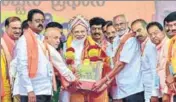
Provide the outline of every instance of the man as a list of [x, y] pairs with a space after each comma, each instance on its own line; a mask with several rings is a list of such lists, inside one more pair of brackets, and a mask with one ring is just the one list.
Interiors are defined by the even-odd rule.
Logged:
[[56, 22], [51, 22], [47, 24], [45, 30], [45, 35], [44, 33], [45, 37], [45, 41], [56, 49], [57, 49], [60, 43], [60, 39], [62, 35], [62, 25]]
[[102, 18], [98, 17], [93, 17], [95, 18], [90, 19], [89, 23], [90, 25], [90, 29], [91, 35], [94, 41], [105, 51], [106, 51], [107, 46], [107, 42], [103, 33], [103, 26], [105, 22], [106, 21]]
[[[118, 36], [117, 34], [116, 36], [116, 31], [112, 23], [113, 22], [111, 22], [107, 24], [106, 27], [106, 34], [105, 35], [108, 41], [108, 46], [106, 51], [107, 55], [111, 57], [112, 59], [114, 57], [119, 44], [120, 40]], [[113, 61], [111, 61], [111, 66], [113, 69]]]
[[141, 71], [140, 73], [141, 67], [141, 57], [140, 46], [136, 38], [135, 38], [133, 33], [129, 33], [121, 36], [120, 43], [113, 60], [114, 64], [114, 66], [111, 72], [106, 75], [102, 80], [96, 82], [96, 83], [94, 86], [93, 90], [101, 91], [106, 85], [110, 81], [115, 77], [117, 86], [114, 90], [116, 94], [113, 98], [113, 102], [136, 102], [144, 102], [143, 87], [141, 77]]
[[[106, 35], [107, 41], [109, 41], [111, 43], [113, 43], [115, 37], [118, 36], [114, 27], [112, 22], [108, 22], [110, 23], [107, 23], [106, 28], [106, 32], [105, 37]], [[118, 37], [118, 38], [119, 38], [120, 37]]]
[[145, 98], [145, 102], [150, 102], [150, 98], [151, 100], [151, 102], [156, 102], [154, 101], [158, 100], [158, 94], [156, 92], [157, 89], [159, 89], [158, 83], [155, 81], [157, 77], [156, 71], [157, 61], [157, 51], [155, 46], [151, 41], [148, 36], [146, 28], [147, 24], [145, 20], [141, 19], [136, 19], [138, 20], [133, 21], [131, 25], [131, 28], [134, 33], [136, 33], [136, 37], [139, 42], [141, 46], [142, 66], [141, 70], [142, 72], [142, 77], [144, 88]]
[[119, 36], [120, 37], [125, 34], [129, 33], [130, 29], [128, 26], [128, 23], [124, 14], [119, 14], [121, 15], [116, 15], [113, 19], [113, 24], [117, 32], [117, 36], [118, 34]]
[[12, 80], [11, 79], [11, 75], [9, 74], [10, 72], [9, 73], [10, 68], [10, 64], [12, 60], [13, 56], [13, 52], [15, 45], [16, 39], [17, 41], [21, 34], [21, 22], [20, 18], [13, 16], [15, 17], [10, 17], [6, 19], [5, 24], [5, 32], [2, 36], [1, 41], [1, 48], [2, 46], [1, 53], [1, 73], [2, 71], [1, 76], [2, 74], [3, 87], [2, 87], [4, 90], [4, 96], [0, 96], [2, 97], [2, 102], [9, 102], [13, 101], [11, 99], [11, 86], [13, 86]]
[[167, 102], [171, 101], [169, 99], [169, 95], [167, 86], [165, 82], [166, 75], [166, 71], [165, 67], [167, 62], [168, 52], [168, 46], [169, 40], [166, 35], [164, 30], [161, 24], [157, 22], [152, 22], [147, 25], [147, 31], [152, 42], [153, 43], [156, 45], [157, 49], [157, 54], [158, 52], [157, 59], [158, 57], [157, 68], [157, 73], [159, 76], [159, 78], [158, 83], [160, 84], [160, 88], [161, 89], [157, 90], [159, 94], [160, 100], [160, 102]]
[[[60, 39], [62, 35], [62, 25], [56, 22], [51, 22], [47, 24], [45, 30], [45, 37], [44, 41], [45, 41], [56, 49], [57, 49], [60, 43]], [[55, 91], [53, 96], [52, 98], [52, 102], [58, 102], [59, 98], [58, 100], [59, 96], [58, 98], [59, 95], [60, 87], [59, 75], [58, 77], [59, 74], [57, 70], [55, 68], [54, 71], [56, 78], [57, 87], [57, 91]]]
[[175, 80], [176, 66], [176, 45], [175, 47], [176, 43], [176, 12], [173, 12], [169, 14], [169, 16], [168, 14], [164, 20], [164, 25], [167, 29], [167, 35], [169, 35], [170, 39], [168, 51], [168, 57], [166, 67], [166, 84], [168, 85], [169, 89], [170, 90], [172, 91], [174, 96], [173, 99], [174, 99], [173, 101], [175, 102], [176, 100], [176, 94], [175, 96], [176, 91], [175, 86], [176, 86], [175, 82], [176, 84]]
[[103, 34], [105, 35], [106, 34], [107, 24], [112, 23], [112, 21], [105, 21], [105, 22], [102, 27], [103, 29]]
[[24, 30], [27, 30], [29, 26], [28, 23], [27, 19], [26, 21], [25, 19], [22, 23], [22, 34], [23, 34]]
[[[112, 22], [110, 22], [106, 24], [106, 31], [105, 35], [108, 42], [108, 44], [106, 52], [107, 54], [110, 58], [111, 68], [115, 67], [114, 66], [113, 58], [115, 57], [115, 54], [119, 45], [120, 41], [120, 39], [118, 35], [117, 34]], [[112, 98], [113, 100], [113, 97], [116, 97], [116, 91], [115, 91], [117, 87], [115, 83], [113, 83], [110, 88], [110, 95]]]
[[[67, 65], [71, 67], [70, 68], [73, 72], [78, 73], [78, 66], [81, 65], [86, 64], [90, 65], [91, 63], [95, 63], [98, 61], [99, 61], [104, 65], [101, 73], [104, 77], [107, 72], [110, 69], [107, 60], [108, 58], [104, 52], [88, 34], [89, 26], [89, 25], [87, 21], [83, 16], [79, 15], [75, 17], [69, 22], [69, 30], [70, 30], [69, 34], [70, 34], [67, 40], [65, 47], [65, 56]], [[91, 89], [89, 85], [86, 86], [89, 87], [88, 90], [83, 89], [79, 89], [75, 91], [67, 90], [62, 89], [60, 96], [60, 101], [58, 102], [108, 102], [108, 99], [107, 90], [103, 90], [103, 92], [101, 93], [95, 93], [90, 91]], [[70, 89], [74, 90], [74, 86], [71, 86]], [[98, 65], [101, 66], [101, 65], [102, 64]], [[90, 74], [91, 75], [89, 72], [88, 75]]]
[[53, 66], [57, 69], [66, 80], [70, 82], [74, 82], [76, 79], [72, 72], [68, 70], [62, 59], [60, 55], [53, 47], [42, 41], [45, 38], [39, 33], [43, 30], [43, 26], [45, 19], [44, 14], [41, 10], [35, 9], [33, 9], [28, 12], [27, 22], [28, 20], [29, 29], [25, 30], [23, 35], [19, 40], [16, 47], [16, 51], [17, 65], [18, 65], [17, 69], [18, 77], [17, 77], [19, 81], [15, 81], [16, 85], [17, 86], [13, 86], [18, 89], [17, 92], [13, 92], [16, 94], [20, 94], [21, 102], [49, 102], [51, 101], [52, 89], [56, 90], [56, 88], [54, 82]]

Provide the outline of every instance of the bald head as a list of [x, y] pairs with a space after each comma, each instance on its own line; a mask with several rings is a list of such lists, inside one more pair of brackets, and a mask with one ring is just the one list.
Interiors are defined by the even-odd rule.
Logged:
[[45, 37], [45, 41], [49, 44], [55, 48], [59, 48], [58, 47], [60, 43], [60, 39], [62, 35], [62, 27], [59, 27], [63, 25], [59, 25], [61, 24], [54, 22], [52, 22], [50, 23], [46, 26], [45, 35], [44, 33]]
[[131, 27], [137, 23], [141, 23], [141, 24], [145, 29], [147, 25], [147, 22], [143, 19], [138, 19], [136, 20], [131, 23]]
[[123, 14], [119, 14], [121, 15], [116, 15], [113, 19], [114, 23], [116, 20], [120, 20], [127, 21], [125, 15]]

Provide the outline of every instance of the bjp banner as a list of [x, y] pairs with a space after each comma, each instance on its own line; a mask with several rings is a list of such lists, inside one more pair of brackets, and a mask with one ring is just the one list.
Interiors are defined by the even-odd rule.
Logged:
[[11, 16], [17, 16], [24, 20], [27, 18], [27, 14], [30, 9], [32, 9], [36, 8], [42, 10], [45, 14], [45, 25], [52, 21], [55, 21], [61, 23], [64, 27], [64, 29], [67, 29], [68, 21], [74, 16], [78, 14], [84, 15], [86, 18], [90, 19], [93, 17], [97, 16], [102, 17], [106, 20], [112, 20], [114, 16], [121, 14], [125, 14], [128, 19], [129, 23], [138, 18], [142, 18], [146, 20], [147, 21], [151, 21], [152, 17], [155, 12], [155, 7], [154, 1], [112, 1], [100, 0], [102, 1], [97, 0], [91, 1], [93, 0], [87, 1], [81, 1], [83, 0], [75, 1], [71, 0], [59, 1], [61, 0], [55, 1], [54, 0], [48, 1], [35, 0], [31, 1], [19, 1], [21, 0], [15, 1], [4, 0], [2, 1], [1, 2], [1, 20], [0, 29], [1, 33], [3, 31], [5, 19]]

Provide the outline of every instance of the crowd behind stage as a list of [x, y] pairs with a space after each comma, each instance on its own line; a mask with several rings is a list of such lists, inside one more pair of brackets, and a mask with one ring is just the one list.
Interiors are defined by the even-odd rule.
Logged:
[[[82, 15], [75, 15], [68, 23], [68, 35], [66, 41], [60, 40], [64, 36], [63, 31], [63, 25], [56, 21], [50, 22], [45, 26], [44, 25], [45, 19], [44, 12], [38, 9], [31, 9], [28, 13], [27, 18], [24, 22], [17, 16], [8, 17], [5, 21], [5, 30], [1, 37], [1, 60], [0, 79], [1, 89], [0, 98], [1, 102], [176, 102], [176, 11], [172, 12], [165, 17], [162, 24], [154, 21], [148, 22], [141, 18], [136, 18], [136, 20], [129, 22], [124, 14], [119, 14], [114, 16], [110, 22], [100, 17], [94, 17], [89, 20]], [[40, 33], [44, 30], [44, 34]]]

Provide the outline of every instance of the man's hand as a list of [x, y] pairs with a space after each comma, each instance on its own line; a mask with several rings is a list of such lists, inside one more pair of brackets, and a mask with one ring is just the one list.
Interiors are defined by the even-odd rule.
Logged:
[[108, 86], [107, 84], [103, 84], [98, 90], [95, 91], [98, 93], [99, 93], [105, 90]]
[[174, 77], [171, 75], [170, 75], [166, 77], [166, 83], [170, 91], [171, 90], [174, 92], [176, 92], [175, 82], [174, 81]]
[[166, 83], [169, 87], [169, 83], [170, 84], [174, 82], [174, 77], [172, 75], [168, 75], [166, 78]]
[[28, 102], [38, 102], [36, 100], [36, 96], [34, 92], [32, 91], [28, 93]]
[[98, 81], [94, 84], [93, 83], [92, 90], [93, 91], [97, 92], [102, 86], [102, 85], [106, 83], [103, 83], [102, 79]]
[[162, 98], [162, 102], [170, 102], [170, 95], [168, 94], [164, 94]]
[[154, 96], [151, 97], [151, 102], [159, 102], [159, 101], [158, 97]]
[[78, 88], [80, 88], [81, 82], [79, 81], [80, 77], [80, 76], [76, 71], [74, 74], [76, 78], [75, 81], [74, 81], [68, 86], [68, 90], [71, 92], [73, 92], [77, 91]]
[[80, 79], [80, 75], [76, 72], [74, 74], [76, 77], [76, 79], [73, 83], [75, 86], [80, 87], [81, 83], [79, 80]]
[[173, 83], [169, 84], [169, 88], [171, 88], [169, 90], [173, 91], [175, 94], [176, 90], [175, 83], [174, 81]]

